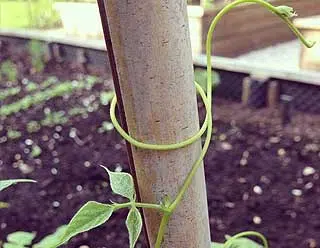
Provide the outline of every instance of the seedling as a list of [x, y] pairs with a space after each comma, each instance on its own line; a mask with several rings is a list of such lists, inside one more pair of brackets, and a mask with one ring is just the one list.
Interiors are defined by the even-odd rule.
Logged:
[[29, 42], [28, 46], [29, 54], [30, 52], [32, 66], [36, 73], [37, 72], [41, 72], [44, 70], [45, 64], [44, 59], [45, 53], [45, 49], [44, 45], [40, 42], [36, 40], [33, 40]]
[[[121, 172], [112, 172], [106, 168], [105, 169], [109, 175], [111, 188], [114, 193], [120, 195], [126, 199], [126, 203], [119, 203], [105, 204], [91, 201], [84, 205], [76, 214], [69, 223], [63, 236], [62, 237], [58, 246], [65, 243], [74, 236], [99, 226], [108, 221], [114, 211], [125, 208], [130, 209], [126, 220], [126, 224], [129, 234], [129, 238], [130, 248], [134, 247], [140, 234], [142, 226], [142, 219], [138, 208], [143, 208], [154, 209], [162, 214], [162, 220], [159, 228], [158, 235], [154, 248], [160, 248], [162, 243], [167, 225], [172, 215], [184, 196], [186, 191], [190, 185], [194, 176], [201, 165], [210, 143], [212, 134], [212, 110], [211, 106], [212, 102], [212, 72], [211, 51], [212, 37], [216, 26], [220, 19], [233, 8], [244, 3], [258, 3], [282, 19], [289, 27], [307, 47], [311, 47], [315, 44], [305, 40], [301, 34], [293, 25], [290, 19], [296, 14], [292, 8], [285, 6], [276, 7], [263, 0], [236, 0], [228, 5], [220, 11], [211, 24], [209, 29], [206, 48], [207, 52], [207, 77], [206, 94], [197, 82], [196, 87], [204, 103], [207, 113], [204, 123], [198, 133], [192, 137], [182, 142], [170, 145], [148, 144], [136, 140], [123, 130], [115, 117], [116, 97], [114, 97], [111, 103], [110, 112], [112, 123], [121, 136], [134, 146], [141, 149], [152, 150], [169, 150], [178, 149], [189, 145], [196, 141], [206, 132], [205, 140], [201, 154], [193, 166], [175, 198], [171, 199], [164, 195], [161, 203], [141, 203], [136, 201], [136, 193], [134, 188], [133, 179], [130, 174]], [[254, 236], [259, 238], [265, 248], [269, 246], [264, 236], [256, 232], [244, 232], [228, 238], [224, 244], [216, 243], [211, 244], [213, 248], [228, 248], [232, 247], [245, 248], [252, 248], [261, 247], [259, 244], [243, 237]]]
[[22, 134], [21, 133], [21, 132], [16, 130], [10, 129], [7, 131], [7, 135], [8, 139], [14, 140], [20, 138]]
[[32, 148], [31, 152], [31, 156], [34, 158], [39, 157], [41, 155], [42, 151], [41, 147], [37, 145], [33, 145]]
[[33, 82], [29, 82], [26, 87], [26, 91], [30, 92], [34, 91], [38, 89], [38, 84], [37, 84]]
[[1, 81], [2, 79], [1, 75], [2, 76], [6, 77], [4, 78], [11, 82], [16, 82], [17, 80], [18, 71], [16, 66], [12, 61], [8, 60], [4, 62], [3, 62], [0, 67], [0, 77]]
[[111, 131], [114, 129], [114, 125], [110, 122], [106, 121], [104, 121], [101, 126], [102, 127], [99, 127], [98, 131], [99, 133], [103, 133]]
[[106, 92], [101, 92], [100, 95], [100, 101], [101, 105], [104, 105], [105, 106], [109, 104], [114, 96], [114, 92], [112, 91], [104, 91]]
[[27, 130], [29, 133], [33, 133], [37, 132], [41, 129], [41, 125], [36, 121], [30, 121], [27, 125]]
[[0, 94], [0, 101], [2, 101], [9, 97], [14, 96], [20, 93], [21, 89], [20, 87], [12, 87], [14, 88], [9, 88], [1, 91]]
[[32, 95], [28, 95], [21, 99], [13, 103], [6, 105], [0, 107], [0, 116], [5, 116], [3, 117], [9, 116], [12, 114], [20, 112], [22, 110], [26, 110], [33, 106], [47, 101], [53, 98], [70, 94], [71, 93], [76, 90], [87, 88], [87, 89], [91, 89], [97, 81], [90, 81], [89, 83], [84, 81], [67, 81], [60, 84], [54, 86], [45, 90], [36, 93]]
[[[67, 226], [61, 226], [52, 234], [45, 237], [39, 242], [33, 245], [32, 244], [36, 236], [36, 233], [25, 232], [21, 231], [12, 233], [7, 236], [7, 242], [3, 244], [3, 248], [43, 248], [52, 247], [52, 245], [56, 243], [61, 237], [65, 231], [66, 227]], [[0, 240], [0, 244], [1, 246], [1, 242]]]
[[47, 126], [52, 127], [56, 125], [63, 124], [64, 124], [68, 122], [68, 117], [65, 116], [65, 112], [63, 111], [60, 111], [56, 112], [51, 112], [47, 114], [46, 115], [45, 119], [42, 120], [41, 123], [42, 126]]
[[81, 115], [86, 113], [86, 111], [87, 113], [86, 108], [78, 107], [73, 107], [75, 108], [71, 108], [68, 112], [68, 115], [73, 116]]

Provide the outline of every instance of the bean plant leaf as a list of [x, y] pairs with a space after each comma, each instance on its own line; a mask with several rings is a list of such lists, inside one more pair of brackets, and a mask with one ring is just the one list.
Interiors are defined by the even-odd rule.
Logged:
[[289, 18], [293, 18], [293, 17], [297, 16], [297, 14], [292, 7], [286, 6], [282, 5], [284, 6], [277, 6], [276, 8], [280, 14], [284, 16], [285, 17]]
[[255, 242], [250, 239], [246, 238], [238, 238], [233, 240], [231, 245], [230, 248], [262, 248], [262, 246]]
[[57, 229], [54, 233], [49, 235], [45, 237], [39, 242], [36, 244], [31, 247], [33, 248], [41, 248], [56, 247], [56, 243], [57, 245], [61, 239], [66, 231], [67, 229], [67, 225], [63, 225], [58, 228]]
[[0, 191], [1, 191], [12, 185], [16, 184], [17, 183], [27, 182], [31, 182], [35, 183], [37, 181], [26, 179], [13, 179], [11, 180], [1, 180], [0, 183]]
[[13, 244], [23, 246], [21, 247], [26, 246], [31, 244], [36, 235], [36, 233], [32, 233], [19, 231], [20, 232], [15, 232], [10, 234], [7, 236], [7, 240], [8, 242]]
[[224, 248], [224, 244], [222, 243], [212, 242], [211, 244], [211, 248]]
[[3, 248], [27, 248], [25, 246], [16, 244], [8, 243], [4, 243], [3, 246]]
[[85, 204], [75, 215], [67, 226], [66, 230], [65, 230], [64, 234], [59, 243], [60, 245], [66, 242], [71, 238], [78, 234], [92, 229], [101, 225], [107, 221], [111, 216], [113, 212], [114, 208], [112, 205], [104, 204], [92, 201]]
[[132, 207], [129, 212], [126, 220], [126, 224], [129, 234], [130, 248], [134, 248], [135, 245], [140, 235], [142, 228], [142, 219], [141, 215], [139, 211], [136, 207]]
[[108, 172], [110, 180], [111, 188], [113, 192], [127, 198], [132, 201], [134, 200], [135, 196], [135, 192], [133, 180], [132, 176], [130, 174], [123, 172], [114, 172], [110, 171], [107, 167], [101, 166], [102, 167]]

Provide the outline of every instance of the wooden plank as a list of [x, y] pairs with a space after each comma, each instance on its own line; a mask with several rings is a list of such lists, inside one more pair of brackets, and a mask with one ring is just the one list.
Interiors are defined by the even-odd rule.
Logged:
[[[237, 8], [236, 8], [226, 15], [217, 26], [217, 30], [214, 35], [215, 51], [214, 55], [227, 56], [233, 57], [245, 53], [254, 49], [258, 49], [278, 43], [294, 39], [294, 36], [287, 33], [288, 27], [278, 18], [257, 4], [248, 4]], [[313, 15], [320, 14], [320, 7], [319, 0], [310, 0], [306, 1], [294, 0], [277, 0], [272, 2], [276, 5], [288, 5], [293, 7], [300, 15], [302, 17]], [[205, 44], [206, 34], [212, 18], [216, 15], [218, 10], [214, 9], [215, 10], [206, 10], [203, 19], [203, 44]], [[255, 38], [252, 40], [244, 36], [253, 37], [263, 37], [260, 39]], [[226, 44], [226, 48], [223, 48], [223, 44]]]
[[249, 51], [260, 49], [268, 46], [271, 44], [275, 44], [279, 42], [279, 40], [284, 41], [293, 40], [294, 36], [289, 29], [283, 29], [280, 25], [272, 27], [274, 33], [273, 35], [268, 32], [265, 32], [262, 30], [253, 34], [249, 35], [236, 36], [231, 39], [221, 40], [213, 42], [213, 54], [219, 56], [235, 57], [245, 53]]

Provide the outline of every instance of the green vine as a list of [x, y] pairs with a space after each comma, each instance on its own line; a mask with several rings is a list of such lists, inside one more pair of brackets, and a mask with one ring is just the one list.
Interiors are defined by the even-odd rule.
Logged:
[[[188, 146], [202, 137], [206, 131], [205, 141], [201, 152], [198, 158], [194, 163], [193, 166], [176, 197], [172, 202], [170, 199], [165, 198], [161, 204], [142, 203], [136, 202], [135, 191], [132, 177], [129, 173], [111, 172], [106, 168], [110, 178], [111, 188], [113, 192], [127, 198], [130, 202], [123, 203], [103, 204], [95, 202], [89, 202], [81, 208], [71, 221], [68, 226], [64, 236], [60, 241], [59, 245], [67, 242], [70, 238], [82, 232], [87, 231], [102, 224], [108, 220], [114, 211], [125, 208], [130, 208], [126, 223], [129, 232], [130, 242], [130, 248], [133, 248], [140, 234], [142, 226], [142, 220], [139, 212], [136, 208], [146, 208], [158, 210], [163, 213], [156, 241], [155, 248], [160, 248], [165, 234], [166, 228], [171, 216], [182, 200], [191, 182], [207, 152], [211, 139], [213, 126], [212, 121], [212, 71], [211, 48], [213, 33], [220, 19], [233, 8], [244, 3], [256, 3], [261, 5], [282, 19], [305, 46], [311, 47], [316, 43], [306, 41], [300, 32], [292, 23], [290, 19], [296, 15], [293, 9], [287, 6], [280, 6], [276, 7], [263, 0], [236, 0], [225, 7], [219, 12], [212, 22], [208, 32], [206, 44], [207, 66], [207, 85], [206, 94], [199, 84], [195, 82], [196, 88], [204, 103], [206, 111], [205, 121], [200, 129], [195, 135], [184, 141], [178, 143], [162, 145], [158, 144], [149, 144], [136, 140], [123, 130], [116, 118], [115, 111], [117, 100], [115, 95], [112, 101], [110, 108], [110, 114], [113, 125], [123, 138], [136, 147], [149, 150], [173, 150]], [[247, 239], [242, 238], [248, 236], [254, 236], [260, 239], [264, 247], [268, 248], [268, 243], [266, 239], [262, 234], [252, 231], [240, 233], [230, 238], [223, 244], [213, 243], [213, 247], [229, 248], [241, 240], [247, 241], [236, 247], [257, 247], [257, 244], [251, 241], [255, 246], [248, 245]]]

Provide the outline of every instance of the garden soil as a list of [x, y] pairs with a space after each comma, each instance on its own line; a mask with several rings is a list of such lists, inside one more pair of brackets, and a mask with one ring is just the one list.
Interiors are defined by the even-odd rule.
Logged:
[[[320, 116], [312, 116], [304, 113], [294, 112], [292, 122], [283, 128], [278, 110], [263, 109], [257, 110], [250, 109], [237, 103], [215, 98], [213, 107], [214, 123], [214, 133], [211, 145], [205, 160], [205, 169], [210, 219], [211, 235], [213, 240], [223, 242], [225, 234], [232, 235], [249, 229], [264, 233], [273, 248], [314, 248], [320, 246], [320, 166], [319, 162], [320, 150]], [[42, 119], [44, 108], [49, 108], [53, 111], [63, 110], [79, 104], [92, 95], [97, 98], [101, 90], [110, 89], [111, 85], [110, 75], [103, 74], [101, 83], [95, 86], [91, 92], [75, 92], [72, 96], [55, 98], [28, 110], [1, 120], [0, 127], [0, 178], [33, 178], [38, 184], [19, 184], [1, 193], [0, 200], [10, 204], [9, 208], [0, 210], [0, 240], [4, 240], [9, 233], [22, 230], [37, 233], [37, 241], [60, 226], [67, 223], [81, 206], [88, 201], [93, 200], [105, 203], [124, 200], [112, 194], [107, 175], [100, 165], [104, 165], [113, 170], [129, 171], [125, 144], [115, 130], [103, 133], [97, 132], [104, 121], [109, 121], [109, 106], [103, 106], [84, 117], [80, 116], [74, 117], [66, 124], [40, 128], [38, 132], [30, 134], [24, 128], [29, 121]], [[71, 240], [65, 248], [116, 248], [129, 247], [125, 223], [127, 211], [118, 211], [104, 226], [79, 235]], [[27, 77], [39, 82], [50, 75], [57, 75], [61, 79], [76, 79], [83, 76], [83, 72], [68, 65], [59, 65], [51, 64], [42, 75], [30, 73], [28, 61], [22, 56], [10, 58], [19, 64], [20, 79]], [[5, 141], [6, 129], [9, 126], [21, 131], [23, 135], [18, 139]], [[29, 156], [33, 143], [41, 147], [42, 153], [36, 159]], [[145, 247], [143, 236], [136, 247]], [[200, 112], [203, 117], [203, 105], [199, 103]], [[2, 53], [1, 61], [7, 58]], [[26, 93], [22, 92], [18, 97], [22, 97]], [[16, 98], [12, 98], [7, 101], [12, 102]]]

